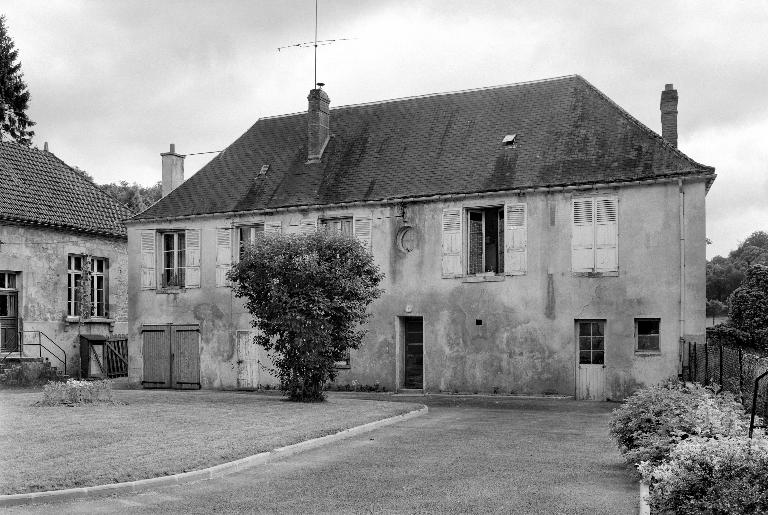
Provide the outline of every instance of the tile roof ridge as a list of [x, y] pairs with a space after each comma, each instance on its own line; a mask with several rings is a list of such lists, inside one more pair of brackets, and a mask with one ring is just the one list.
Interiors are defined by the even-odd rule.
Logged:
[[[388, 99], [336, 106], [330, 108], [331, 112], [335, 110], [369, 106], [404, 101], [442, 96], [492, 90], [520, 86], [551, 82], [575, 78], [580, 76], [574, 74], [520, 82], [466, 89], [443, 92], [439, 92]], [[298, 112], [260, 117], [257, 121], [274, 119], [302, 115], [306, 114], [306, 110]]]
[[341, 109], [361, 107], [404, 101], [452, 95], [494, 90], [499, 89], [522, 86], [544, 83], [560, 81], [568, 79], [579, 78], [577, 74], [566, 75], [541, 79], [490, 86], [443, 92], [432, 93], [389, 99], [337, 106], [331, 107], [331, 111]]
[[615, 109], [624, 117], [643, 131], [653, 138], [657, 139], [664, 146], [669, 150], [692, 163], [701, 169], [706, 169], [714, 171], [714, 167], [704, 165], [694, 160], [680, 150], [652, 129], [640, 121], [622, 107], [590, 82], [580, 75], [573, 76], [580, 79], [583, 83]]

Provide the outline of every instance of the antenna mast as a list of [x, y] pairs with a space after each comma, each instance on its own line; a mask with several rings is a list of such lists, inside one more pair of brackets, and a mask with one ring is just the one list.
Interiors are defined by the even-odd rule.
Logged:
[[316, 86], [317, 82], [317, 49], [318, 19], [318, 0], [315, 0], [315, 26], [314, 49], [314, 80], [312, 88], [313, 90]]

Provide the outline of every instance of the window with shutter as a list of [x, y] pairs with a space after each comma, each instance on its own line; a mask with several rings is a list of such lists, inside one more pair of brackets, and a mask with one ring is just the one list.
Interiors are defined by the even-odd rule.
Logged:
[[[467, 275], [488, 276], [505, 273], [505, 254], [510, 255], [505, 250], [505, 241], [512, 237], [506, 227], [505, 222], [505, 208], [501, 206], [486, 208], [467, 208], [465, 217], [466, 225], [467, 260], [466, 271]], [[515, 227], [514, 230], [522, 229], [523, 233], [516, 232], [518, 246], [521, 242], [523, 246], [516, 249], [524, 251], [524, 227]], [[524, 263], [519, 263], [520, 251], [511, 257], [514, 265], [518, 267], [518, 273], [524, 269]]]
[[572, 267], [574, 272], [613, 272], [618, 270], [618, 200], [614, 197], [585, 197], [583, 198], [574, 198], [572, 202], [573, 213], [572, 236]]
[[259, 222], [248, 225], [237, 226], [238, 244], [238, 258], [242, 257], [246, 245], [253, 244], [257, 234], [265, 232], [266, 226], [264, 222]]
[[282, 222], [280, 221], [269, 221], [265, 223], [265, 232], [268, 233], [282, 233]]
[[185, 231], [186, 239], [185, 255], [186, 260], [185, 275], [182, 287], [191, 288], [200, 288], [200, 243], [201, 231], [198, 229], [189, 229]]
[[503, 267], [505, 275], [522, 275], [526, 273], [527, 269], [527, 205], [524, 203], [516, 203], [510, 202], [505, 205], [505, 213], [504, 220], [505, 234], [504, 238], [505, 258]]
[[299, 233], [303, 234], [307, 234], [311, 233], [316, 232], [317, 228], [317, 219], [301, 219], [299, 225]]
[[144, 230], [140, 232], [141, 273], [141, 289], [155, 289], [157, 284], [156, 269], [156, 234], [154, 230]]
[[443, 277], [460, 277], [462, 274], [462, 208], [448, 208], [442, 210], [442, 273]]
[[370, 250], [372, 238], [372, 217], [354, 217], [353, 230], [354, 235], [366, 249]]
[[232, 237], [230, 228], [217, 228], [216, 249], [217, 249], [216, 260], [216, 287], [223, 287], [230, 286], [230, 283], [226, 276], [231, 269], [232, 257]]

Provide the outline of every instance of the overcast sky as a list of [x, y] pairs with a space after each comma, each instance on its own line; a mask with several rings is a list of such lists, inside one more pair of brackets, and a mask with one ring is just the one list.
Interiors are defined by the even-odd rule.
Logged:
[[[319, 39], [354, 38], [318, 48], [318, 81], [324, 82], [334, 106], [511, 83], [578, 73], [651, 128], [660, 133], [659, 97], [665, 83], [673, 83], [679, 92], [679, 148], [696, 161], [716, 167], [718, 177], [707, 198], [707, 235], [712, 241], [706, 256], [724, 255], [755, 230], [768, 228], [768, 1], [676, 1], [364, 1], [320, 0]], [[278, 47], [313, 40], [314, 0], [271, 1], [73, 0], [3, 0], [0, 8], [19, 51], [23, 72], [31, 94], [30, 118], [37, 122], [34, 144], [42, 148], [44, 140], [66, 163], [86, 169], [100, 183], [124, 180], [150, 184], [160, 179], [160, 155], [172, 141], [180, 154], [222, 150], [262, 116], [304, 111], [313, 79], [312, 48], [290, 48], [277, 52]], [[188, 178], [213, 156], [188, 156], [185, 167]]]

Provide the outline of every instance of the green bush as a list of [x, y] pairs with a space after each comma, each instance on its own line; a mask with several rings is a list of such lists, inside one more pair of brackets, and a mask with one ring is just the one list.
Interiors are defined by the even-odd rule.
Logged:
[[616, 440], [621, 452], [628, 463], [636, 465], [642, 462], [648, 462], [652, 465], [658, 464], [666, 458], [675, 445], [690, 436], [726, 436], [747, 434], [748, 426], [742, 406], [736, 402], [731, 394], [726, 392], [716, 396], [709, 390], [697, 384], [685, 384], [671, 380], [662, 384], [641, 389], [627, 399], [623, 405], [613, 411], [610, 423], [610, 434]]
[[651, 486], [648, 501], [653, 513], [698, 514], [704, 513], [717, 514], [768, 514], [768, 442], [763, 438], [749, 439], [743, 436], [735, 437], [710, 438], [692, 437], [676, 445], [669, 457], [668, 461], [657, 466], [647, 463], [642, 464], [639, 469], [644, 479]]
[[53, 381], [48, 382], [44, 387], [43, 392], [43, 397], [39, 404], [48, 406], [59, 405], [69, 405], [102, 402], [114, 402], [111, 384], [107, 380], [95, 381], [81, 381], [70, 379], [65, 382]]
[[756, 264], [749, 267], [742, 283], [729, 297], [730, 311], [730, 324], [737, 329], [749, 334], [758, 342], [762, 342], [762, 346], [768, 345], [768, 266]]

